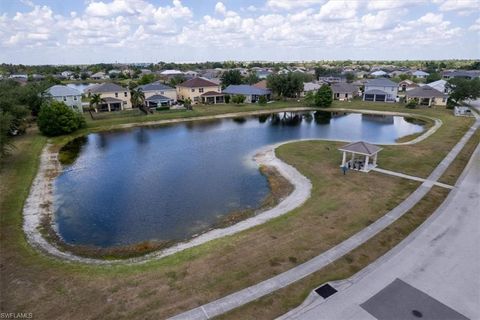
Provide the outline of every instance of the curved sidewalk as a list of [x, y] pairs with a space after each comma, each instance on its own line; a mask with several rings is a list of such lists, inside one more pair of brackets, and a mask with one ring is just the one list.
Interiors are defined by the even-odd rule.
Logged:
[[369, 226], [343, 242], [312, 259], [285, 272], [257, 284], [244, 289], [171, 318], [169, 319], [209, 319], [234, 309], [291, 284], [321, 269], [367, 241], [399, 218], [408, 211], [429, 192], [433, 185], [442, 175], [480, 125], [480, 120], [478, 117], [477, 120], [428, 177], [426, 181], [398, 206]]
[[[421, 312], [425, 318], [431, 319], [433, 314], [445, 319], [462, 319], [466, 317], [470, 319], [480, 319], [480, 251], [477, 246], [480, 241], [480, 215], [478, 211], [480, 204], [480, 144], [476, 149], [455, 188], [440, 207], [416, 230], [389, 252], [349, 279], [331, 283], [339, 292], [325, 300], [312, 293], [303, 304], [280, 318], [285, 320], [302, 319], [337, 319], [374, 320], [377, 312], [387, 313], [399, 319], [399, 314], [411, 316], [412, 309]], [[400, 281], [407, 284], [404, 288], [412, 287], [457, 313], [454, 317], [446, 308], [433, 303], [429, 305], [419, 301], [412, 301], [410, 295], [398, 296], [396, 292]], [[388, 290], [395, 286], [396, 290]]]

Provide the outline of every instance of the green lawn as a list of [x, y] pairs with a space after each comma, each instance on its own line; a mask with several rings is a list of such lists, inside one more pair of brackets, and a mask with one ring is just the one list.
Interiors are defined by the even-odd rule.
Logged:
[[[35, 174], [39, 155], [46, 139], [34, 132], [16, 139], [17, 150], [4, 164], [0, 176], [1, 261], [0, 306], [2, 312], [33, 312], [36, 318], [58, 319], [62, 318], [77, 319], [94, 318], [111, 319], [132, 318], [153, 319], [164, 318], [221, 297], [284, 271], [315, 256], [363, 228], [399, 203], [416, 187], [418, 183], [372, 172], [368, 174], [352, 172], [342, 177], [338, 168], [341, 156], [337, 149], [339, 143], [319, 141], [300, 142], [284, 145], [277, 152], [279, 156], [296, 167], [311, 180], [313, 185], [312, 196], [304, 205], [281, 217], [236, 235], [216, 240], [160, 260], [133, 266], [92, 266], [63, 262], [46, 256], [33, 249], [26, 243], [22, 230], [22, 207]], [[388, 249], [417, 226], [445, 196], [445, 191], [434, 189], [416, 210], [420, 213], [401, 218], [407, 225], [393, 225], [378, 243], [364, 245], [345, 259], [323, 270], [312, 278], [297, 283], [294, 288], [260, 300], [258, 305], [247, 306], [241, 318], [249, 318], [255, 308], [265, 308], [265, 318], [282, 313], [299, 302], [313, 286], [325, 280], [349, 275]], [[413, 146], [389, 146], [379, 155], [380, 167], [424, 176], [428, 175], [470, 125], [471, 119], [453, 117], [450, 112], [440, 109], [410, 110], [394, 105], [353, 102], [333, 104], [338, 107], [409, 112], [440, 118], [444, 123], [441, 129], [425, 141]], [[153, 120], [147, 116], [120, 117], [89, 122], [90, 130], [104, 130], [115, 124]], [[201, 115], [227, 113], [240, 109], [246, 111], [257, 106], [216, 106], [198, 110]], [[52, 139], [57, 145], [72, 138], [68, 137]], [[288, 104], [282, 102], [274, 108], [289, 108]], [[158, 120], [175, 115], [158, 115]], [[234, 313], [230, 318], [238, 318], [239, 313]]]

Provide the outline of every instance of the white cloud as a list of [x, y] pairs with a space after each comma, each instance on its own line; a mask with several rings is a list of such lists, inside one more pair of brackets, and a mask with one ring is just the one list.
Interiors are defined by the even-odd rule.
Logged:
[[289, 10], [301, 7], [308, 7], [320, 4], [325, 2], [325, 0], [268, 0], [267, 3], [267, 7], [275, 9]]
[[401, 12], [397, 10], [381, 10], [375, 14], [369, 13], [363, 16], [361, 19], [363, 26], [362, 30], [383, 30], [394, 26], [397, 21], [399, 16], [401, 16]]
[[320, 13], [316, 16], [321, 19], [328, 20], [341, 20], [350, 19], [355, 17], [359, 6], [359, 2], [355, 1], [341, 0], [330, 0], [320, 8]]
[[474, 24], [469, 27], [469, 30], [473, 31], [477, 31], [480, 32], [480, 18], [479, 18], [475, 20]]
[[480, 8], [480, 4], [478, 0], [445, 0], [439, 7], [440, 11], [458, 11], [473, 10], [478, 11]]
[[420, 23], [431, 24], [440, 24], [443, 20], [443, 14], [437, 14], [430, 12], [417, 19]]
[[389, 10], [399, 8], [403, 8], [415, 6], [427, 2], [424, 0], [375, 0], [373, 1], [369, 1], [367, 5], [367, 9], [370, 10]]
[[225, 15], [227, 11], [225, 5], [221, 2], [217, 2], [217, 4], [215, 6], [215, 12], [221, 14]]

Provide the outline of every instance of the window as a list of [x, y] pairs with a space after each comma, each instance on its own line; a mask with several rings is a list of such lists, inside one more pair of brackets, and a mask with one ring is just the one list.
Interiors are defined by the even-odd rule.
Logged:
[[118, 98], [118, 94], [119, 93], [115, 92], [115, 97]]
[[195, 92], [195, 89], [193, 88], [192, 87], [191, 92]]
[[127, 92], [124, 92], [124, 97], [127, 97]]
[[67, 101], [67, 98], [65, 97], [63, 97], [63, 101]]
[[199, 88], [199, 93], [203, 93], [204, 92], [204, 88]]
[[163, 95], [164, 95], [164, 91], [161, 91], [160, 94]]
[[75, 95], [73, 98], [74, 101], [77, 101], [77, 97]]

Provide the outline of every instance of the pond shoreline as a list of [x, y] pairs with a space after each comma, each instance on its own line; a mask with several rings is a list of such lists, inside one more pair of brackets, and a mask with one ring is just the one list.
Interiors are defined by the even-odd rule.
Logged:
[[[294, 186], [293, 191], [273, 208], [264, 210], [253, 216], [222, 229], [215, 229], [209, 230], [187, 241], [174, 244], [166, 249], [162, 244], [139, 257], [123, 259], [108, 260], [78, 256], [74, 252], [64, 251], [54, 245], [55, 241], [51, 242], [44, 237], [53, 238], [51, 232], [58, 233], [53, 222], [53, 212], [52, 208], [53, 198], [53, 181], [63, 168], [58, 159], [58, 150], [49, 143], [44, 149], [41, 156], [39, 170], [32, 186], [24, 208], [24, 229], [28, 242], [33, 246], [51, 255], [68, 261], [92, 264], [139, 263], [154, 259], [158, 259], [221, 237], [228, 236], [266, 222], [271, 219], [278, 217], [302, 205], [310, 196], [310, 192], [312, 187], [311, 182], [294, 168], [277, 158], [274, 150], [281, 145], [301, 140], [291, 140], [263, 147], [256, 151], [253, 158], [259, 166], [273, 167], [282, 176]], [[430, 119], [434, 121], [435, 125], [425, 131], [418, 137], [411, 141], [391, 144], [399, 145], [416, 143], [423, 140], [435, 132], [441, 125], [441, 120], [413, 114], [392, 112], [382, 112], [367, 110], [356, 110], [340, 108], [322, 109], [322, 111], [338, 111], [356, 113], [362, 113], [396, 115]], [[153, 121], [153, 123], [145, 123], [121, 125], [116, 128], [107, 128], [106, 130], [184, 122], [188, 121], [227, 118], [238, 116], [240, 114], [225, 114], [221, 115], [194, 118]], [[275, 113], [274, 109], [249, 113], [241, 113], [242, 116]], [[291, 112], [312, 110], [312, 108], [297, 108], [288, 110], [282, 109], [277, 112]], [[309, 140], [326, 140], [324, 139], [305, 139]]]

